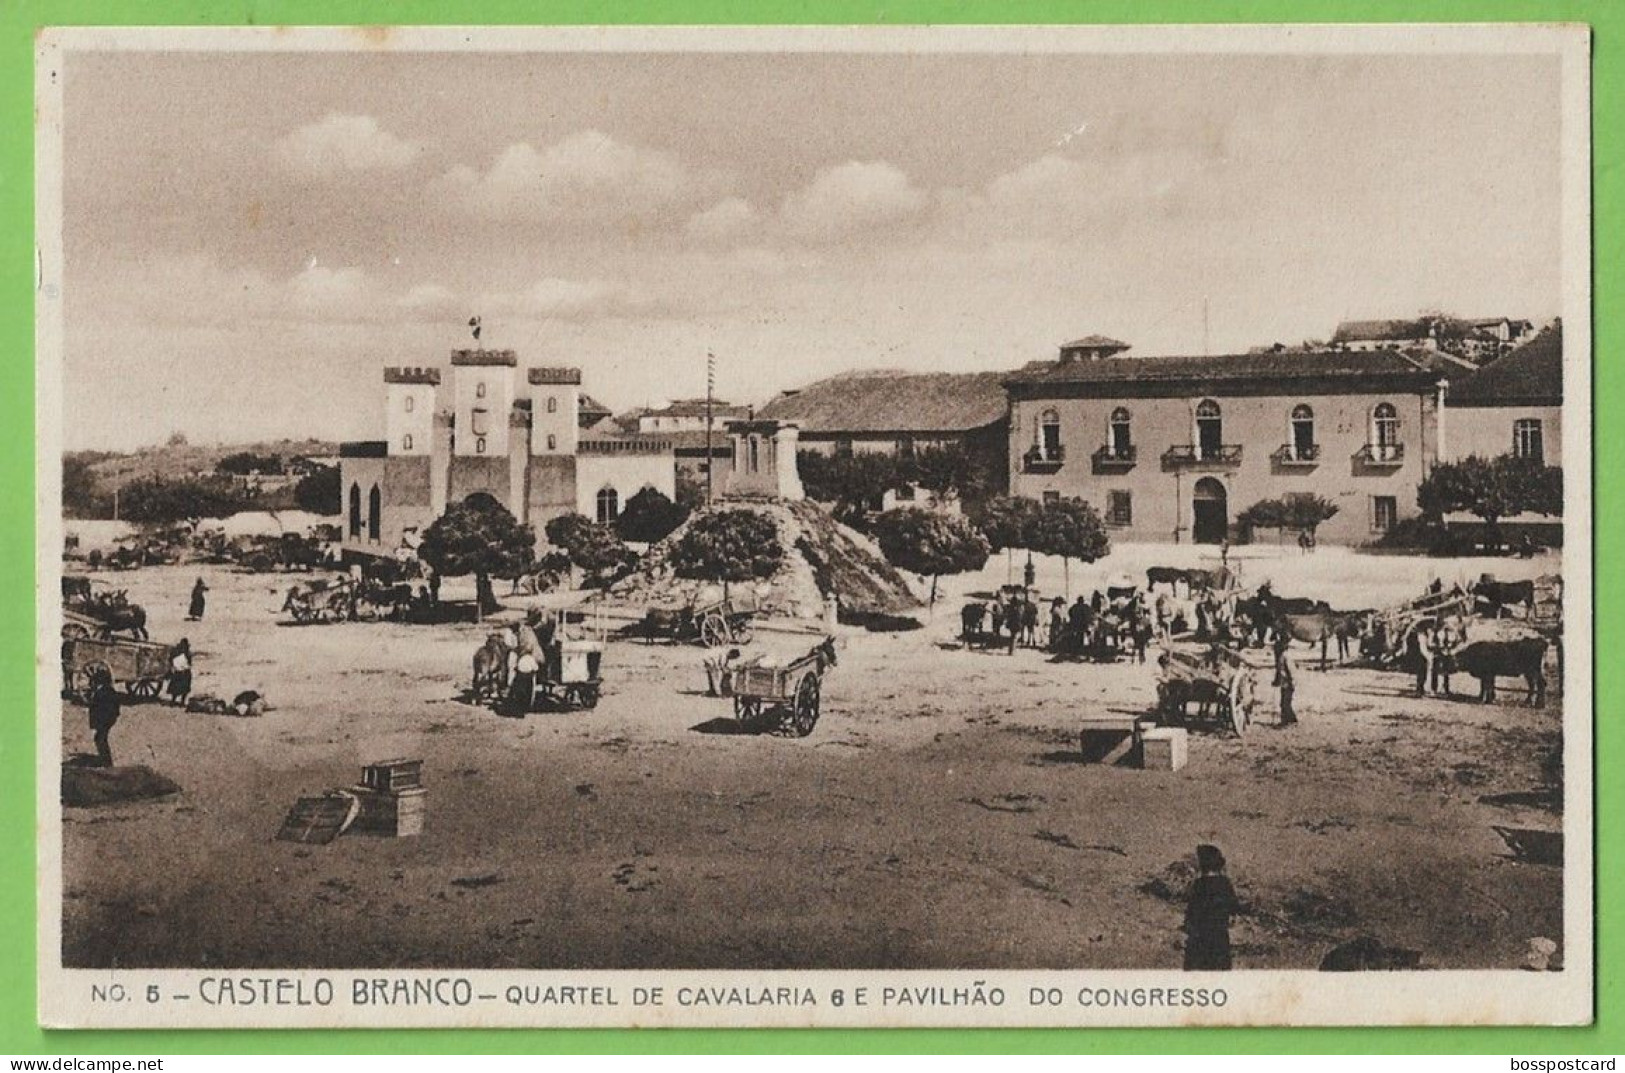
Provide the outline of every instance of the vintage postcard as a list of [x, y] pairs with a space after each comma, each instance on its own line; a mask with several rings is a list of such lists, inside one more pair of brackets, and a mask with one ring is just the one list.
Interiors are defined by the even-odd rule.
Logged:
[[57, 30], [38, 38], [39, 1018], [49, 1026], [951, 1026], [1580, 1024], [1593, 1013], [1589, 36], [1585, 26]]

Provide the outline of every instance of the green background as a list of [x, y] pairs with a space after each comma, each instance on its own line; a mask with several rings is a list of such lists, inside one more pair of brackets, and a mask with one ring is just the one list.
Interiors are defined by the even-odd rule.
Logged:
[[[1608, 711], [1625, 676], [1623, 661], [1605, 658], [1597, 668], [1597, 906], [1597, 1021], [1588, 1028], [912, 1031], [609, 1031], [41, 1032], [35, 1021], [34, 677], [32, 264], [33, 207], [32, 40], [37, 27], [50, 25], [766, 23], [773, 24], [1288, 22], [1584, 22], [1593, 26], [1593, 115], [1595, 355], [1615, 352], [1625, 331], [1619, 295], [1625, 244], [1619, 217], [1625, 210], [1625, 3], [1618, 0], [1258, 0], [1249, 3], [1187, 0], [674, 0], [524, 3], [513, 0], [401, 0], [391, 3], [344, 0], [148, 0], [0, 0], [0, 508], [0, 702], [0, 862], [0, 1011], [0, 1052], [24, 1054], [299, 1052], [331, 1053], [722, 1052], [1309, 1052], [1554, 1054], [1625, 1051], [1625, 1010], [1621, 1010], [1625, 908], [1620, 871], [1625, 841], [1617, 825], [1625, 784], [1610, 775], [1625, 759], [1625, 735]], [[1604, 508], [1625, 480], [1625, 433], [1608, 419], [1625, 400], [1625, 383], [1609, 361], [1594, 360], [1596, 505]], [[1602, 508], [1596, 518], [1596, 652], [1618, 653], [1625, 616], [1610, 613], [1620, 594], [1620, 572], [1609, 564], [1625, 520]]]

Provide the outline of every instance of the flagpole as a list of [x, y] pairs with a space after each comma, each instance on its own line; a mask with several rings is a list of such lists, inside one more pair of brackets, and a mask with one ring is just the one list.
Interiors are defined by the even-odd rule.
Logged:
[[715, 360], [713, 352], [708, 351], [707, 356], [706, 432], [705, 448], [706, 466], [706, 504], [711, 504], [713, 497], [713, 479], [714, 461], [712, 448], [713, 440], [713, 408]]

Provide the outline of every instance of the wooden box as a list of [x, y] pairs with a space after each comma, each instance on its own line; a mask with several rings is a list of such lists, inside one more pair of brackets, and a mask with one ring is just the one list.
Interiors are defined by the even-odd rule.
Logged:
[[406, 837], [422, 834], [425, 819], [427, 790], [421, 787], [393, 792], [381, 792], [361, 785], [353, 790], [360, 802], [360, 811], [352, 826], [353, 831], [391, 837]]
[[1145, 731], [1141, 736], [1141, 747], [1142, 767], [1147, 770], [1178, 771], [1185, 767], [1188, 759], [1187, 734], [1183, 728], [1158, 728]]
[[369, 789], [386, 793], [422, 787], [422, 760], [397, 759], [366, 765], [363, 770], [362, 785]]
[[1139, 717], [1131, 715], [1104, 714], [1083, 717], [1080, 721], [1080, 755], [1085, 762], [1103, 764], [1133, 763], [1137, 761], [1140, 738], [1144, 729], [1151, 725]]

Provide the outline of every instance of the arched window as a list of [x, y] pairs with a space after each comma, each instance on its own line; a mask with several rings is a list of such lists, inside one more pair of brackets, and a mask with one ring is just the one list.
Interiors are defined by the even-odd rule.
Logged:
[[1197, 405], [1195, 415], [1196, 423], [1198, 456], [1204, 458], [1220, 455], [1223, 442], [1222, 418], [1219, 404], [1213, 399], [1205, 399]]
[[403, 435], [402, 447], [403, 451], [409, 452], [413, 450], [413, 437], [410, 433]]
[[414, 411], [415, 407], [415, 398], [408, 394], [404, 399], [404, 411], [410, 413]]
[[475, 397], [481, 399], [487, 398], [487, 384], [483, 381], [476, 382], [475, 393]]
[[548, 434], [546, 438], [547, 450], [555, 450], [557, 446], [557, 438], [555, 434]]
[[349, 519], [349, 535], [353, 538], [359, 538], [362, 530], [362, 497], [358, 482], [352, 484], [348, 497]]
[[1118, 407], [1110, 414], [1108, 446], [1110, 455], [1117, 458], [1127, 458], [1132, 452], [1131, 417], [1129, 410], [1125, 407]]
[[596, 498], [596, 520], [600, 523], [606, 523], [614, 521], [618, 516], [620, 510], [618, 492], [612, 486], [605, 486], [598, 491]]
[[1372, 455], [1376, 461], [1389, 461], [1398, 457], [1400, 443], [1399, 438], [1399, 422], [1396, 408], [1390, 403], [1384, 402], [1376, 405], [1372, 412]]
[[370, 541], [376, 542], [380, 539], [381, 523], [381, 492], [379, 486], [374, 484], [371, 489], [368, 499], [368, 537]]
[[477, 436], [475, 440], [475, 450], [477, 454], [482, 454], [486, 453], [486, 438], [483, 436]]
[[553, 396], [549, 396], [546, 401], [546, 409], [548, 413], [557, 413], [557, 398]]
[[1060, 418], [1056, 409], [1045, 409], [1040, 416], [1038, 445], [1040, 457], [1045, 460], [1059, 460], [1062, 446]]
[[1292, 409], [1290, 417], [1290, 436], [1289, 447], [1292, 458], [1302, 461], [1308, 461], [1313, 459], [1315, 452], [1314, 417], [1312, 408], [1305, 404], [1299, 404]]
[[486, 436], [489, 431], [489, 410], [483, 407], [477, 407], [471, 410], [471, 423], [473, 433], [477, 436]]

